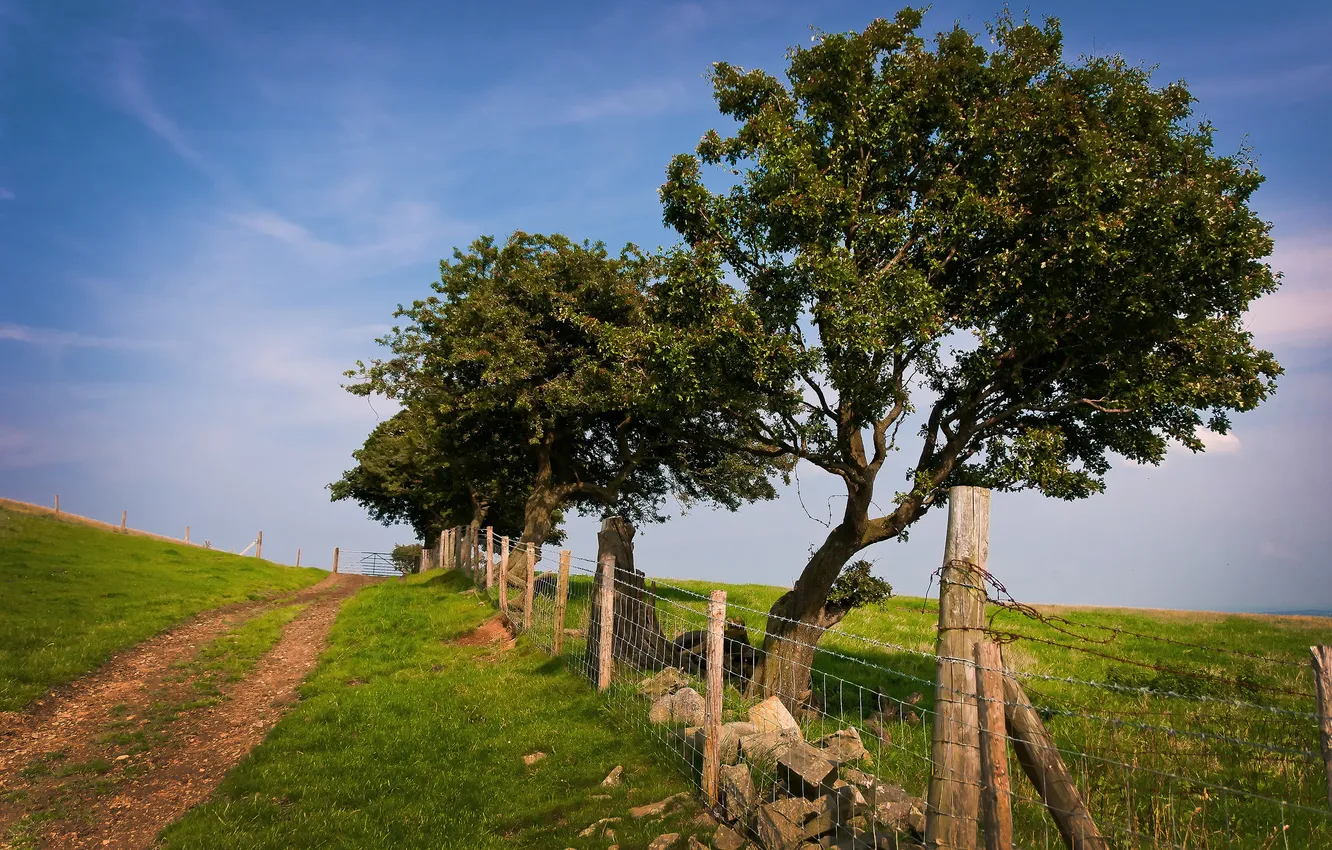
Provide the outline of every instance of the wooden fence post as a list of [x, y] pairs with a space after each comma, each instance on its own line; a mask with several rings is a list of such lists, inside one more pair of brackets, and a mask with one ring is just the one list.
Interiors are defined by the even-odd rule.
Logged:
[[485, 570], [485, 586], [488, 592], [493, 585], [494, 567], [493, 563], [494, 549], [494, 537], [493, 526], [488, 526], [486, 530]]
[[257, 558], [261, 558], [262, 545], [262, 541], [263, 535], [261, 530], [257, 534], [255, 557]]
[[340, 552], [339, 547], [335, 547], [333, 555], [332, 570], [332, 574], [338, 574], [339, 560], [339, 556]]
[[1320, 721], [1320, 738], [1327, 780], [1329, 805], [1332, 806], [1332, 646], [1321, 645], [1310, 647], [1318, 704], [1318, 713]]
[[1004, 695], [1002, 658], [998, 644], [987, 640], [975, 644], [976, 677], [980, 738], [981, 813], [984, 830], [986, 850], [1013, 850], [1013, 829], [1011, 805], [1011, 789], [1007, 759], [1007, 735], [1004, 717]]
[[420, 554], [420, 560], [418, 568], [418, 573], [423, 573], [427, 571], [427, 554], [428, 550], [423, 547], [423, 548]]
[[1016, 757], [1050, 813], [1069, 850], [1110, 850], [1110, 844], [1099, 832], [1084, 803], [1073, 779], [1064, 763], [1057, 747], [1017, 680], [1006, 669], [1003, 680], [1006, 724]]
[[565, 623], [567, 607], [568, 582], [571, 558], [571, 550], [560, 550], [559, 567], [554, 607], [553, 624], [552, 655], [559, 656], [562, 652], [564, 640]]
[[509, 536], [502, 536], [501, 541], [501, 550], [499, 592], [499, 606], [501, 611], [507, 618], [508, 612], [508, 572], [510, 541]]
[[720, 801], [719, 788], [719, 775], [721, 763], [722, 711], [725, 666], [724, 633], [726, 614], [726, 590], [712, 590], [708, 607], [708, 628], [706, 648], [706, 682], [704, 732], [705, 737], [702, 776], [702, 784], [705, 801], [714, 806]]
[[600, 611], [598, 657], [598, 691], [604, 691], [610, 686], [612, 675], [612, 632], [614, 605], [615, 557], [609, 554], [602, 557], [600, 565], [601, 578], [600, 591]]
[[298, 551], [297, 553], [295, 566], [299, 567], [300, 565], [301, 553], [301, 549], [302, 548], [298, 547]]
[[526, 546], [527, 564], [524, 586], [522, 627], [524, 632], [531, 628], [532, 618], [532, 610], [534, 591], [535, 563], [535, 546], [534, 542], [528, 542]]
[[438, 567], [442, 570], [447, 569], [447, 565], [445, 553], [445, 547], [447, 531], [443, 529], [440, 533], [436, 549], [437, 549], [436, 559]]
[[122, 510], [121, 533], [127, 533], [127, 510]]
[[976, 846], [980, 789], [979, 736], [975, 678], [974, 645], [983, 638], [985, 599], [984, 577], [988, 553], [989, 489], [959, 485], [950, 489], [947, 538], [941, 576], [937, 652], [938, 659], [925, 840], [926, 847], [953, 850], [974, 850]]
[[186, 525], [185, 532], [184, 542], [190, 543], [190, 526]]
[[59, 494], [55, 494], [55, 513], [58, 515], [60, 512], [60, 498]]

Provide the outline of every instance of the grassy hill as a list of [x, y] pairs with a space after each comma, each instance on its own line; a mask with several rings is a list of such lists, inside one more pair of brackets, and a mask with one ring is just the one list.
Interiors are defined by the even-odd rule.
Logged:
[[146, 536], [121, 534], [75, 521], [24, 511], [12, 503], [0, 506], [0, 711], [18, 710], [53, 687], [101, 665], [111, 654], [133, 645], [198, 612], [231, 603], [263, 598], [309, 586], [327, 574], [319, 569], [298, 569]]

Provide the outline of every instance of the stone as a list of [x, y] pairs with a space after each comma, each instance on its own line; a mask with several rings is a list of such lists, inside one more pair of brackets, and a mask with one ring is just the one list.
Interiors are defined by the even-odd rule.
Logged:
[[854, 815], [854, 787], [844, 786], [839, 789], [833, 789], [827, 794], [814, 800], [815, 810], [813, 816], [808, 819], [804, 825], [806, 837], [813, 838], [833, 831], [839, 836], [849, 830], [849, 823]]
[[758, 732], [772, 731], [793, 730], [798, 734], [800, 726], [778, 697], [773, 696], [756, 705], [749, 710], [749, 720], [756, 725]]
[[855, 804], [859, 806], [867, 806], [868, 803], [861, 789], [855, 785], [847, 783], [843, 780], [839, 779], [833, 782], [833, 788], [838, 789], [844, 787], [848, 787], [852, 789], [852, 793]]
[[837, 777], [837, 765], [824, 756], [823, 752], [807, 743], [800, 741], [792, 743], [777, 759], [776, 778], [793, 796], [816, 799], [831, 789], [832, 783]]
[[630, 809], [629, 815], [636, 819], [653, 816], [659, 816], [664, 813], [671, 807], [682, 800], [686, 799], [690, 796], [688, 792], [680, 792], [676, 794], [659, 801]]
[[689, 850], [709, 850], [706, 846], [694, 836], [689, 836], [687, 846]]
[[666, 694], [656, 699], [649, 712], [649, 721], [658, 724], [682, 723], [688, 726], [701, 726], [704, 719], [704, 698], [690, 687], [684, 687], [672, 693]]
[[741, 850], [747, 842], [744, 837], [728, 826], [720, 825], [713, 836], [711, 843], [712, 850]]
[[813, 801], [797, 797], [778, 800], [766, 804], [758, 808], [755, 826], [761, 846], [768, 850], [794, 850], [808, 837], [804, 828], [805, 822], [817, 811]]
[[648, 850], [671, 850], [679, 841], [680, 837], [680, 833], [670, 833], [657, 836], [648, 846]]
[[726, 820], [730, 822], [746, 825], [752, 812], [758, 801], [758, 793], [748, 766], [743, 764], [721, 766], [719, 773], [719, 791], [722, 807]]
[[607, 817], [601, 819], [590, 825], [579, 833], [579, 837], [589, 837], [594, 835], [608, 825], [621, 821], [621, 817]]
[[773, 730], [744, 736], [740, 739], [739, 746], [740, 754], [746, 761], [776, 761], [790, 746], [802, 742], [796, 730]]
[[888, 783], [878, 782], [866, 792], [866, 798], [872, 808], [872, 814], [875, 821], [897, 832], [913, 832], [923, 836], [925, 824], [925, 803], [923, 799], [912, 796], [899, 786]]
[[666, 667], [655, 675], [643, 681], [639, 687], [639, 693], [654, 699], [672, 693], [690, 684], [688, 678], [678, 669], [674, 667]]
[[[738, 762], [740, 754], [740, 743], [742, 738], [755, 733], [754, 724], [746, 722], [731, 722], [723, 725], [721, 738], [719, 746], [720, 760], [721, 764], [734, 764]], [[695, 752], [702, 754], [706, 740], [705, 733], [706, 727], [685, 729], [685, 741]]]
[[623, 772], [623, 767], [618, 765], [610, 771], [610, 772], [600, 784], [604, 787], [615, 787], [620, 785]]
[[537, 762], [546, 757], [546, 753], [539, 751], [523, 756], [523, 760], [526, 765], [530, 767]]
[[866, 761], [871, 756], [863, 744], [858, 731], [855, 727], [848, 727], [824, 736], [818, 740], [817, 745], [824, 751], [825, 757], [839, 764], [843, 764]]

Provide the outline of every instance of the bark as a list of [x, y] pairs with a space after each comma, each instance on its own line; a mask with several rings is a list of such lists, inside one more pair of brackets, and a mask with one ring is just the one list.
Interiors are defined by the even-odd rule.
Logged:
[[[603, 555], [612, 555], [616, 558], [614, 575], [615, 587], [612, 628], [612, 658], [638, 669], [657, 669], [667, 663], [669, 643], [657, 619], [654, 600], [645, 592], [645, 575], [634, 568], [633, 547], [634, 528], [621, 517], [610, 517], [604, 520], [598, 536], [598, 564]], [[595, 670], [599, 651], [600, 597], [601, 576], [599, 570], [594, 582], [589, 624], [586, 669]]]

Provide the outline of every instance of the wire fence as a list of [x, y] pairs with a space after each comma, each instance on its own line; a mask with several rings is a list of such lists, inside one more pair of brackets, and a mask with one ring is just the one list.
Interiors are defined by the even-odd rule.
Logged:
[[[1332, 816], [1312, 670], [1306, 662], [1236, 647], [1212, 646], [1048, 614], [1016, 602], [997, 581], [988, 580], [981, 643], [1002, 645], [1002, 663], [941, 654], [909, 641], [895, 642], [838, 628], [814, 633], [736, 600], [726, 600], [721, 622], [709, 617], [710, 594], [696, 583], [652, 582], [633, 569], [598, 570], [596, 560], [534, 549], [530, 565], [524, 548], [473, 543], [464, 531], [439, 549], [438, 565], [470, 571], [479, 591], [500, 604], [500, 582], [507, 582], [502, 610], [512, 627], [603, 691], [609, 709], [704, 789], [704, 798], [727, 828], [769, 850], [813, 844], [851, 848], [903, 848], [927, 846], [1053, 848], [1332, 848]], [[1049, 665], [1077, 655], [1094, 659], [1104, 676], [1062, 676]], [[1148, 649], [1164, 644], [1187, 652], [1190, 661], [1152, 662]], [[782, 675], [810, 684], [797, 701], [769, 698], [791, 690]], [[610, 634], [608, 681], [603, 681], [602, 633]], [[709, 662], [722, 671], [708, 688]], [[768, 630], [788, 635], [764, 646]], [[708, 648], [709, 627], [720, 639]]]

